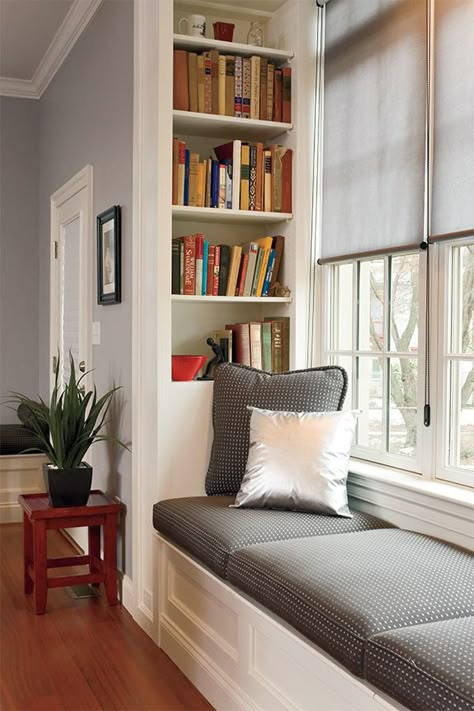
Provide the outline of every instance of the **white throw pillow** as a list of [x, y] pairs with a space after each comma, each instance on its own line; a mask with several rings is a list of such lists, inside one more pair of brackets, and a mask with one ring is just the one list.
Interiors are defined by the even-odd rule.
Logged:
[[348, 505], [346, 485], [350, 455], [357, 419], [358, 411], [346, 411], [299, 413], [267, 410], [248, 406], [251, 411], [250, 428], [250, 449], [244, 476], [233, 506], [253, 508], [279, 508], [321, 513], [352, 518]]

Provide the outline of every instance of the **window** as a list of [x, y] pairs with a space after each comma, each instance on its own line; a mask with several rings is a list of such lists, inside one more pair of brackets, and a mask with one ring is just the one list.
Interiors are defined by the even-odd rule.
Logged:
[[472, 198], [474, 186], [474, 73], [458, 71], [474, 64], [474, 44], [469, 37], [474, 20], [473, 0], [381, 0], [356, 4], [351, 0], [331, 0], [319, 14], [321, 26], [319, 105], [322, 127], [319, 131], [317, 185], [316, 253], [320, 254], [322, 295], [319, 319], [324, 334], [317, 353], [325, 361], [342, 365], [351, 377], [346, 406], [361, 409], [353, 455], [439, 480], [474, 487], [474, 202]]

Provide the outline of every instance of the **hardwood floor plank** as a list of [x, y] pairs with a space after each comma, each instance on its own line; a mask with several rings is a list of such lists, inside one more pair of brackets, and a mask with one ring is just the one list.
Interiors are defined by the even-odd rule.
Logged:
[[[34, 615], [34, 595], [23, 594], [23, 541], [21, 524], [0, 525], [0, 708], [4, 711], [86, 711], [123, 709], [137, 711], [204, 711], [212, 708], [172, 662], [138, 626], [122, 606], [108, 607], [103, 585], [100, 598], [74, 600], [64, 589], [49, 589], [45, 615]], [[71, 555], [73, 548], [58, 531], [50, 531], [48, 535], [48, 553], [57, 557]]]

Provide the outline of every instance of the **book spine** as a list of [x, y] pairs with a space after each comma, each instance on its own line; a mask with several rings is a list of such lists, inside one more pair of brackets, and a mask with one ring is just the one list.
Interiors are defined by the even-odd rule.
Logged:
[[261, 296], [268, 296], [271, 279], [275, 261], [276, 254], [276, 250], [272, 248], [269, 255], [266, 271], [262, 289]]
[[204, 55], [197, 55], [197, 85], [198, 107], [198, 112], [205, 113], [205, 78]]
[[259, 211], [263, 211], [263, 201], [264, 193], [263, 189], [264, 183], [264, 154], [263, 143], [256, 143], [256, 183], [255, 206], [255, 210]]
[[212, 92], [211, 59], [210, 52], [203, 52], [204, 60], [204, 113], [212, 113]]
[[292, 72], [291, 67], [285, 66], [282, 70], [282, 121], [286, 123], [291, 123], [291, 80]]
[[226, 57], [223, 55], [219, 55], [218, 78], [218, 111], [219, 115], [225, 115], [226, 99]]
[[184, 194], [185, 172], [185, 163], [186, 145], [184, 141], [179, 141], [178, 168], [178, 174], [177, 178], [178, 182], [177, 189], [177, 205], [184, 205]]
[[248, 144], [242, 142], [241, 151], [241, 158], [240, 203], [240, 209], [245, 210], [249, 210], [249, 190], [250, 168], [250, 148]]
[[186, 50], [175, 49], [173, 52], [173, 108], [177, 110], [189, 111], [188, 77], [188, 59]]
[[274, 285], [278, 280], [281, 267], [282, 259], [284, 248], [284, 243], [285, 239], [283, 235], [278, 235], [273, 238], [273, 247], [275, 251], [275, 260], [270, 282], [269, 291], [271, 290]]
[[212, 295], [213, 291], [214, 274], [215, 256], [215, 245], [209, 245], [208, 250], [207, 276], [205, 295]]
[[278, 212], [282, 212], [283, 182], [282, 178], [283, 170], [283, 158], [287, 150], [284, 146], [276, 145], [272, 147], [272, 172], [273, 204], [273, 211]]
[[172, 204], [174, 205], [178, 204], [178, 177], [179, 155], [179, 139], [173, 137], [173, 167], [172, 200]]
[[225, 206], [228, 210], [232, 208], [232, 193], [233, 189], [232, 172], [232, 165], [231, 161], [227, 161], [226, 164], [225, 192]]
[[232, 208], [239, 209], [240, 204], [241, 166], [241, 141], [237, 139], [233, 141], [232, 168]]
[[250, 145], [250, 161], [249, 184], [249, 210], [256, 210], [256, 201], [257, 179], [257, 149], [255, 145]]
[[185, 153], [184, 176], [184, 190], [183, 203], [185, 206], [189, 205], [189, 181], [190, 159], [190, 150], [186, 148]]
[[251, 290], [251, 296], [257, 296], [257, 290], [260, 273], [264, 252], [264, 248], [259, 247], [258, 249], [252, 285]]
[[267, 270], [268, 260], [269, 262], [270, 248], [264, 248], [264, 250], [260, 267], [257, 285], [256, 289], [255, 296], [260, 297], [262, 296], [263, 287]]
[[267, 372], [272, 372], [272, 343], [271, 322], [263, 322], [261, 325], [261, 338], [262, 360], [262, 369]]
[[251, 56], [251, 88], [250, 111], [250, 119], [260, 119], [260, 56]]
[[195, 274], [196, 242], [195, 235], [188, 235], [184, 237], [184, 287], [183, 291], [185, 295], [195, 295]]
[[273, 211], [272, 191], [272, 154], [270, 149], [265, 149], [264, 154], [264, 187], [263, 185], [264, 193], [264, 211]]
[[268, 59], [261, 56], [260, 61], [260, 103], [259, 118], [262, 120], [266, 120], [267, 116], [267, 93], [268, 91], [267, 86], [268, 64]]
[[189, 104], [189, 110], [193, 112], [198, 112], [198, 88], [197, 65], [197, 53], [193, 52], [188, 52], [188, 82]]
[[243, 58], [240, 56], [235, 56], [235, 90], [234, 113], [235, 117], [242, 117], [242, 73], [243, 67], [242, 62]]
[[226, 76], [225, 80], [226, 84], [225, 105], [225, 113], [229, 116], [234, 116], [235, 106], [235, 58], [232, 56], [226, 56], [225, 60], [226, 64]]
[[245, 282], [247, 271], [249, 256], [247, 252], [246, 254], [242, 254], [240, 263], [238, 280], [237, 284], [236, 293], [237, 296], [244, 296], [244, 290]]
[[195, 207], [199, 204], [197, 203], [198, 185], [199, 163], [199, 153], [190, 152], [189, 169], [189, 188], [188, 205]]
[[249, 325], [250, 353], [251, 367], [262, 370], [262, 360], [261, 337], [261, 322], [251, 322]]
[[280, 122], [282, 121], [282, 69], [275, 69], [274, 76], [274, 106], [273, 108], [274, 120]]
[[173, 238], [172, 241], [172, 294], [180, 294], [180, 242], [179, 238]]
[[196, 203], [198, 207], [204, 207], [205, 199], [205, 178], [206, 166], [205, 162], [199, 162], [198, 167], [197, 188], [196, 199]]
[[212, 295], [217, 296], [219, 287], [220, 265], [220, 247], [218, 244], [215, 248], [214, 269], [212, 287]]
[[274, 90], [274, 74], [275, 68], [272, 63], [268, 63], [267, 74], [267, 100], [266, 119], [270, 121], [273, 120], [273, 112]]
[[242, 91], [242, 118], [250, 118], [251, 87], [251, 62], [249, 57], [243, 58]]
[[220, 266], [219, 277], [218, 296], [224, 296], [226, 295], [228, 276], [229, 276], [230, 256], [230, 247], [227, 245], [220, 245]]
[[209, 259], [209, 244], [208, 240], [203, 240], [203, 257], [202, 270], [201, 291], [201, 295], [206, 296], [207, 284], [208, 263]]
[[272, 331], [272, 372], [279, 373], [283, 372], [282, 367], [282, 321], [271, 321]]
[[239, 323], [237, 324], [226, 325], [226, 329], [232, 330], [233, 336], [233, 356], [234, 362], [244, 365], [250, 366], [251, 362], [250, 349], [250, 342], [249, 323]]
[[212, 161], [211, 178], [211, 202], [210, 206], [214, 208], [218, 207], [219, 193], [219, 163], [216, 159]]
[[231, 249], [231, 254], [229, 274], [226, 291], [226, 296], [235, 296], [236, 294], [237, 281], [239, 272], [240, 260], [242, 251], [242, 247], [239, 245], [234, 245]]
[[196, 254], [195, 263], [195, 287], [194, 291], [195, 295], [201, 295], [202, 288], [203, 268], [203, 243], [204, 239], [202, 234], [195, 234], [195, 250]]
[[219, 167], [219, 176], [218, 199], [218, 208], [224, 209], [226, 206], [226, 164], [220, 162]]
[[180, 242], [179, 247], [179, 277], [180, 281], [179, 294], [182, 295], [184, 294], [184, 238], [179, 238]]
[[293, 153], [292, 149], [286, 149], [282, 159], [282, 212], [292, 213], [292, 163]]
[[206, 178], [205, 201], [205, 206], [210, 208], [211, 204], [211, 187], [212, 165], [212, 159], [206, 159]]
[[243, 296], [250, 296], [252, 287], [255, 270], [256, 260], [258, 252], [258, 248], [256, 244], [252, 242], [248, 247], [248, 260], [247, 269], [244, 286]]
[[210, 51], [211, 69], [211, 99], [212, 97], [211, 106], [211, 112], [218, 115], [219, 111], [218, 103], [219, 105], [219, 91], [218, 87], [219, 81], [219, 54], [218, 50], [214, 49]]

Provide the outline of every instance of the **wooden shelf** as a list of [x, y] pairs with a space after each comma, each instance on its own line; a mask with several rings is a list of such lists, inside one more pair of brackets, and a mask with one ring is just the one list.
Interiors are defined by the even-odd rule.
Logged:
[[271, 304], [275, 304], [284, 303], [288, 304], [292, 302], [292, 297], [248, 297], [214, 296], [180, 295], [175, 294], [171, 296], [172, 302], [184, 302], [188, 303], [193, 302], [220, 303], [248, 303]]
[[284, 213], [253, 211], [211, 208], [205, 207], [194, 207], [175, 205], [172, 208], [172, 214], [173, 218], [185, 221], [197, 221], [227, 223], [274, 223], [292, 220], [292, 213]]
[[195, 135], [205, 137], [227, 138], [231, 139], [240, 138], [250, 138], [254, 140], [268, 140], [276, 138], [282, 134], [292, 130], [293, 124], [270, 121], [245, 119], [234, 117], [185, 111], [173, 110], [173, 130], [175, 134]]
[[250, 56], [254, 55], [268, 58], [278, 64], [283, 64], [294, 58], [294, 52], [283, 50], [264, 47], [259, 47], [242, 43], [230, 42], [178, 34], [174, 34], [173, 39], [174, 47], [178, 49], [185, 49], [191, 51], [203, 51], [209, 49], [216, 49], [227, 54], [231, 53], [243, 56]]

